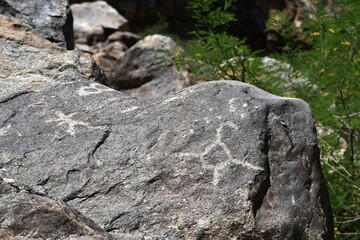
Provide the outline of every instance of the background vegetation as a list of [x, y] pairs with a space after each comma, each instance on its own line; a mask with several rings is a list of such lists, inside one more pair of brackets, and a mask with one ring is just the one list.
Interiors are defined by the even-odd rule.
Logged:
[[[204, 80], [227, 79], [237, 80], [255, 85], [275, 94], [286, 95], [303, 99], [309, 103], [318, 128], [319, 142], [322, 155], [322, 165], [329, 191], [335, 222], [335, 233], [337, 239], [360, 239], [360, 59], [360, 0], [340, 0], [332, 6], [333, 11], [329, 12], [328, 8], [322, 7], [312, 0], [316, 8], [305, 13], [305, 20], [301, 28], [297, 28], [289, 23], [289, 19], [282, 13], [272, 12], [269, 22], [269, 26], [275, 26], [287, 42], [280, 53], [273, 54], [268, 58], [263, 58], [261, 52], [252, 51], [245, 45], [244, 40], [227, 34], [226, 27], [237, 19], [229, 11], [231, 4], [236, 4], [236, 0], [229, 0], [221, 7], [215, 7], [216, 0], [193, 0], [190, 5], [193, 10], [193, 16], [197, 24], [197, 29], [193, 34], [196, 40], [187, 42], [184, 52], [178, 53], [175, 57], [179, 65], [187, 65], [193, 73], [200, 75]], [[305, 39], [311, 46], [310, 50], [304, 50], [294, 47], [299, 38]]]

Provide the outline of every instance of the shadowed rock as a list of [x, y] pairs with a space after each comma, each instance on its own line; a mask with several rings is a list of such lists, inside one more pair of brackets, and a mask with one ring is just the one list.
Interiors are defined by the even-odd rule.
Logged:
[[3, 239], [73, 239], [93, 239], [100, 240], [111, 239], [107, 232], [96, 226], [91, 220], [87, 219], [78, 212], [72, 209], [61, 201], [55, 200], [36, 192], [31, 189], [24, 186], [19, 186], [10, 179], [2, 179], [0, 176], [0, 238]]

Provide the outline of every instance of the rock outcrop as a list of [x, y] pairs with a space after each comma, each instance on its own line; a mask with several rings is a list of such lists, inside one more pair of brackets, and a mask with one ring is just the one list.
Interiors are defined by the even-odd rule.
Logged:
[[68, 1], [69, 0], [0, 0], [0, 14], [17, 18], [34, 28], [40, 36], [62, 47], [65, 47], [70, 50], [74, 49], [73, 23], [73, 19]]
[[[98, 83], [106, 81], [89, 55], [74, 51], [68, 52], [42, 39], [28, 26], [10, 18], [0, 16], [0, 229], [0, 237], [25, 239], [44, 238], [83, 239], [270, 239], [333, 239], [331, 210], [321, 169], [314, 125], [308, 105], [301, 100], [277, 97], [248, 84], [232, 81], [220, 81], [197, 85], [166, 96], [145, 100], [136, 99]], [[150, 70], [152, 64], [145, 62]]]

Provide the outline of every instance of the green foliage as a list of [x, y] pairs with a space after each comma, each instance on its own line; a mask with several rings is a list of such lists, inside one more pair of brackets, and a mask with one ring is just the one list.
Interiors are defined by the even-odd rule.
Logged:
[[342, 1], [336, 16], [332, 17], [325, 11], [319, 11], [314, 17], [304, 28], [308, 29], [313, 44], [312, 51], [298, 52], [292, 62], [295, 69], [305, 75], [308, 79], [307, 83], [298, 88], [295, 96], [304, 99], [310, 104], [314, 117], [321, 128], [327, 131], [319, 136], [319, 142], [321, 146], [323, 168], [329, 189], [332, 206], [334, 213], [337, 238], [342, 239], [360, 239], [360, 100], [360, 11], [360, 1]]
[[202, 76], [203, 79], [207, 81], [218, 79], [227, 79], [238, 80], [256, 85], [267, 90], [273, 90], [277, 93], [280, 93], [276, 87], [279, 83], [279, 78], [273, 78], [265, 80], [263, 77], [262, 60], [257, 56], [258, 52], [251, 51], [243, 39], [227, 34], [226, 30], [230, 24], [236, 20], [234, 15], [228, 10], [236, 0], [231, 0], [225, 1], [223, 6], [217, 6], [217, 0], [195, 0], [190, 3], [190, 7], [193, 11], [193, 17], [196, 23], [197, 30], [192, 33], [196, 40], [189, 41], [185, 46], [186, 51], [178, 54], [175, 58], [179, 66], [187, 65], [192, 72]]
[[[193, 34], [197, 38], [187, 44], [183, 53], [179, 53], [176, 57], [178, 64], [182, 65], [186, 64], [193, 72], [201, 75], [205, 80], [226, 79], [238, 80], [252, 84], [276, 94], [285, 94], [303, 99], [309, 103], [319, 131], [319, 142], [322, 153], [322, 165], [328, 187], [335, 220], [335, 231], [337, 239], [360, 239], [360, 0], [342, 0], [332, 8], [336, 10], [330, 14], [325, 8], [317, 7], [317, 11], [309, 13], [301, 30], [289, 25], [289, 21], [283, 13], [272, 15], [268, 24], [281, 32], [287, 42], [283, 54], [271, 56], [279, 61], [270, 66], [263, 63], [257, 52], [252, 52], [245, 44], [243, 40], [226, 33], [227, 26], [236, 19], [229, 11], [231, 4], [236, 4], [236, 0], [225, 1], [224, 5], [220, 7], [216, 5], [217, 0], [193, 0], [190, 6], [193, 10], [197, 28]], [[311, 50], [303, 51], [293, 47], [301, 32], [301, 38], [306, 37], [312, 46]]]

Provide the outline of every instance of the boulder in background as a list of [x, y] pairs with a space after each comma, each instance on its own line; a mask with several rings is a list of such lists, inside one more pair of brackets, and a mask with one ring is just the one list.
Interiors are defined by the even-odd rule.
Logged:
[[174, 53], [180, 49], [171, 38], [157, 34], [155, 35], [148, 36], [138, 42], [127, 51], [125, 53], [123, 57], [119, 59], [110, 72], [109, 79], [109, 85], [114, 88], [120, 90], [124, 90], [128, 89], [128, 93], [133, 97], [146, 98], [159, 97], [179, 90], [190, 85], [187, 70], [178, 70], [169, 55], [170, 53]]
[[71, 9], [73, 13], [74, 21], [75, 42], [80, 43], [91, 45], [103, 41], [112, 33], [118, 30], [126, 31], [128, 21], [122, 16], [112, 7], [104, 1], [97, 1], [89, 3], [71, 4]]

